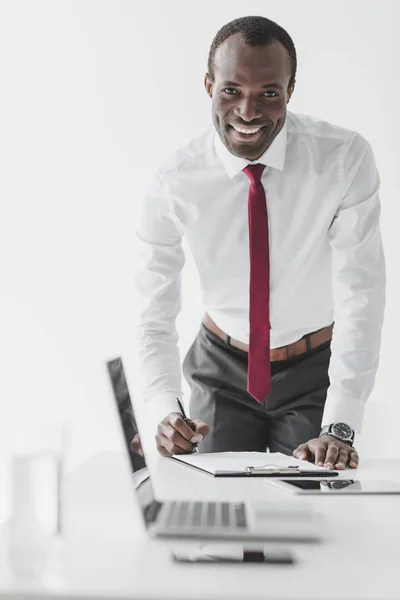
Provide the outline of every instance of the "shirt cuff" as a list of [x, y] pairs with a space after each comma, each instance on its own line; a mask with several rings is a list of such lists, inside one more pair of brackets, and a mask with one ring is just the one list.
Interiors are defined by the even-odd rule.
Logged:
[[361, 433], [364, 418], [365, 408], [365, 402], [353, 397], [345, 396], [336, 396], [330, 395], [328, 390], [328, 394], [322, 420], [321, 428], [333, 423], [342, 422], [348, 425], [357, 433]]

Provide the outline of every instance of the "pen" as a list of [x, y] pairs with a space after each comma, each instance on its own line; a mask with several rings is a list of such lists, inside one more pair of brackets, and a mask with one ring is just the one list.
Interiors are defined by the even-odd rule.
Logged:
[[[186, 424], [194, 431], [190, 421], [187, 417], [186, 415], [182, 404], [178, 398], [177, 399], [176, 397], [179, 409], [179, 410]], [[193, 446], [196, 452], [199, 452], [197, 443], [194, 443]]]

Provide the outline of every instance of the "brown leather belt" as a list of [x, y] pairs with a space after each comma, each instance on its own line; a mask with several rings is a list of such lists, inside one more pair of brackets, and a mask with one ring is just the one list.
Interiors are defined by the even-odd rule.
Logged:
[[[311, 350], [332, 339], [333, 323], [332, 324], [317, 331], [310, 334], [306, 334], [303, 338], [286, 346], [275, 348], [270, 350], [270, 360], [273, 361], [285, 360], [302, 354]], [[224, 331], [220, 329], [206, 312], [203, 323], [206, 328], [228, 344], [243, 351], [248, 352], [248, 344], [236, 340], [227, 335]]]

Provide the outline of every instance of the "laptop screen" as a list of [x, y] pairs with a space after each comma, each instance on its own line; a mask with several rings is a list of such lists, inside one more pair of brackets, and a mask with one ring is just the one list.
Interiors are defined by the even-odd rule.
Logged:
[[131, 450], [130, 445], [135, 435], [139, 433], [125, 373], [121, 357], [118, 357], [107, 362], [107, 368], [113, 392], [123, 436], [130, 462], [135, 492], [138, 498], [139, 502], [146, 524], [152, 520], [149, 515], [155, 511], [149, 509], [156, 503], [148, 469], [144, 458]]

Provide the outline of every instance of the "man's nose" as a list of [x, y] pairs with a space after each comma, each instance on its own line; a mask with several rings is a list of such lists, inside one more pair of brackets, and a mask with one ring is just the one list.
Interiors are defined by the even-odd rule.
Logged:
[[262, 113], [258, 104], [254, 99], [250, 98], [244, 98], [239, 101], [234, 110], [235, 114], [240, 117], [243, 121], [250, 122], [255, 119], [262, 118]]

